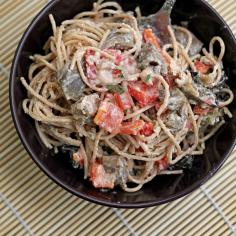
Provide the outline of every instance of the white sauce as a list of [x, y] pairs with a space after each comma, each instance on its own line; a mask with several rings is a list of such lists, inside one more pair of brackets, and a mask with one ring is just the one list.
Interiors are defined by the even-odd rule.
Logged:
[[92, 95], [85, 96], [80, 105], [80, 108], [83, 114], [91, 116], [95, 115], [98, 109], [99, 99], [100, 101], [98, 94], [90, 94]]

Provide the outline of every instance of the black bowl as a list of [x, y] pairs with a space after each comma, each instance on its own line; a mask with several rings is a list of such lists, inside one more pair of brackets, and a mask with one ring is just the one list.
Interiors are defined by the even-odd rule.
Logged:
[[[64, 157], [60, 155], [54, 156], [42, 143], [36, 131], [33, 120], [25, 114], [22, 109], [22, 102], [26, 95], [26, 91], [21, 84], [19, 78], [21, 76], [27, 77], [27, 73], [30, 63], [29, 56], [35, 53], [43, 53], [42, 48], [47, 39], [52, 33], [51, 27], [49, 21], [48, 16], [51, 12], [55, 17], [57, 24], [66, 19], [70, 19], [79, 12], [92, 9], [93, 0], [54, 0], [45, 7], [35, 18], [27, 29], [18, 46], [12, 67], [10, 81], [10, 100], [13, 119], [20, 138], [26, 149], [32, 158], [41, 169], [52, 179], [58, 184], [75, 195], [84, 199], [100, 204], [116, 207], [136, 208], [153, 206], [171, 201], [186, 195], [193, 191], [210, 178], [223, 164], [231, 152], [236, 142], [236, 103], [234, 102], [230, 107], [233, 114], [233, 119], [229, 119], [226, 123], [216, 134], [212, 139], [207, 142], [206, 149], [203, 156], [195, 158], [194, 165], [191, 171], [186, 171], [184, 175], [174, 176], [158, 176], [154, 180], [147, 184], [139, 191], [135, 193], [127, 193], [118, 188], [113, 191], [104, 192], [93, 188], [89, 182], [84, 180], [81, 172], [73, 169]], [[202, 0], [178, 0], [172, 14], [172, 19], [173, 23], [178, 24], [182, 21], [188, 21], [190, 29], [207, 45], [212, 37], [216, 35], [221, 36], [226, 44], [226, 54], [224, 58], [224, 64], [226, 72], [229, 77], [228, 84], [235, 92], [236, 88], [236, 40], [227, 25], [217, 12], [208, 4]], [[163, 0], [147, 0], [143, 1], [139, 0], [119, 0], [119, 2], [125, 10], [132, 10], [139, 4], [144, 15], [146, 15], [156, 12], [164, 2]]]

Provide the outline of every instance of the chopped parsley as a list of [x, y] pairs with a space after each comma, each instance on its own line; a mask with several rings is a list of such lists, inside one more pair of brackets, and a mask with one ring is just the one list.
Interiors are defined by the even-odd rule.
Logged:
[[145, 82], [148, 83], [150, 82], [152, 78], [151, 74], [148, 74], [145, 79]]
[[122, 72], [118, 75], [118, 78], [124, 79], [124, 76]]
[[125, 88], [124, 90], [123, 86], [119, 85], [107, 85], [107, 88], [109, 92], [116, 92], [120, 94], [124, 93], [125, 92]]
[[119, 73], [118, 78], [125, 79], [123, 72], [123, 68], [121, 66], [117, 66], [117, 68], [116, 69], [120, 71], [120, 75]]

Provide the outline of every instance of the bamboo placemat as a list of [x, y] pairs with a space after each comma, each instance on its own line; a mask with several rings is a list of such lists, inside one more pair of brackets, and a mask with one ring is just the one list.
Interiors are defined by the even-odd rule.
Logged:
[[[1, 181], [0, 185], [1, 195], [0, 235], [89, 235], [93, 236], [112, 235], [179, 235], [205, 235], [236, 235], [236, 150], [231, 156], [219, 172], [204, 185], [196, 191], [188, 196], [168, 204], [150, 208], [134, 210], [116, 209], [96, 205], [80, 199], [72, 195], [59, 187], [44, 175], [29, 157], [20, 142], [13, 125], [10, 113], [8, 95], [8, 80], [11, 63], [15, 49], [20, 38], [27, 25], [40, 9], [46, 4], [47, 0], [0, 0], [0, 82], [1, 86], [0, 115], [0, 134], [1, 156], [0, 160], [1, 174]], [[208, 0], [218, 10], [228, 23], [236, 35], [236, 0]]]

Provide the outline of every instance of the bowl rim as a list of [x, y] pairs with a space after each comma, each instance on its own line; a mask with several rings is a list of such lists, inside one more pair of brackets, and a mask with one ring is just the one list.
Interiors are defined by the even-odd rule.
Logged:
[[[14, 85], [13, 81], [17, 78], [16, 74], [18, 61], [20, 57], [22, 49], [24, 45], [27, 38], [35, 26], [38, 22], [45, 14], [49, 9], [53, 8], [53, 7], [62, 0], [53, 0], [45, 5], [36, 15], [31, 21], [25, 30], [20, 40], [16, 49], [12, 64], [9, 80], [9, 89], [10, 107], [11, 113], [13, 120], [14, 125], [21, 142], [31, 158], [36, 164], [49, 178], [58, 185], [72, 194], [85, 200], [98, 204], [105, 206], [119, 208], [142, 208], [151, 207], [166, 203], [183, 197], [191, 193], [196, 190], [202, 185], [206, 182], [218, 171], [228, 158], [234, 148], [236, 144], [236, 140], [222, 159], [216, 167], [209, 172], [201, 179], [197, 181], [190, 186], [178, 193], [172, 195], [162, 200], [154, 200], [146, 202], [135, 203], [131, 203], [109, 202], [105, 200], [102, 200], [91, 195], [76, 191], [76, 190], [64, 183], [56, 176], [51, 172], [41, 163], [39, 159], [33, 152], [29, 146], [19, 122], [15, 112], [17, 108], [14, 104], [15, 97], [13, 91]], [[221, 24], [225, 25], [230, 35], [234, 40], [236, 45], [236, 39], [229, 26], [215, 8], [212, 7], [209, 3], [204, 0], [199, 0], [204, 6], [206, 8], [220, 20]]]

